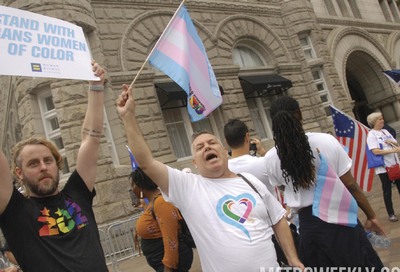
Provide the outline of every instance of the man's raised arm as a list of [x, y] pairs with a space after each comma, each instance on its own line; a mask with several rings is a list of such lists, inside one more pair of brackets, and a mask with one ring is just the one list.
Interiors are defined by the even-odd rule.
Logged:
[[9, 164], [3, 152], [0, 149], [0, 214], [2, 214], [7, 206], [12, 194], [13, 186], [10, 168]]
[[143, 171], [160, 187], [162, 191], [168, 195], [168, 171], [166, 165], [154, 159], [150, 150], [141, 132], [135, 116], [135, 107], [136, 109], [135, 101], [133, 97], [133, 90], [126, 85], [123, 85], [122, 91], [117, 101], [117, 108], [120, 116], [124, 124], [126, 132], [129, 147], [134, 155], [136, 160]]
[[100, 81], [92, 81], [89, 83], [88, 100], [88, 104], [86, 113], [82, 128], [82, 141], [78, 152], [76, 169], [90, 191], [93, 190], [96, 177], [96, 171], [100, 141], [103, 129], [103, 124], [104, 114], [103, 110], [104, 100], [104, 84], [106, 75], [104, 70], [98, 63], [92, 62], [92, 70], [96, 76], [100, 77]]

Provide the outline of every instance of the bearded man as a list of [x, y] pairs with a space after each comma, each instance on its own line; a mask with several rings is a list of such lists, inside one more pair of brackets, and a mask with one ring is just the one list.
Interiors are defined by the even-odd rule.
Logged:
[[82, 140], [77, 157], [76, 167], [62, 190], [58, 189], [63, 160], [57, 149], [52, 143], [45, 139], [33, 137], [17, 144], [13, 150], [13, 170], [16, 178], [25, 188], [25, 195], [21, 194], [13, 185], [10, 168], [4, 154], [0, 150], [0, 227], [23, 272], [36, 271], [62, 272], [83, 271], [108, 271], [100, 242], [98, 230], [93, 211], [92, 204], [95, 193], [94, 187], [101, 134], [103, 126], [103, 114], [105, 70], [93, 61], [92, 66], [93, 74], [99, 77], [100, 81], [91, 81], [89, 85], [87, 110], [82, 129]]

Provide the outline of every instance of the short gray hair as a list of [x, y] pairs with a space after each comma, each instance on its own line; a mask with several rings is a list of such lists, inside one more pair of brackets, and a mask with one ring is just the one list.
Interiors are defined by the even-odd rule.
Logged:
[[372, 128], [374, 127], [375, 123], [379, 118], [383, 116], [381, 112], [374, 112], [370, 114], [367, 117], [367, 121], [368, 125]]

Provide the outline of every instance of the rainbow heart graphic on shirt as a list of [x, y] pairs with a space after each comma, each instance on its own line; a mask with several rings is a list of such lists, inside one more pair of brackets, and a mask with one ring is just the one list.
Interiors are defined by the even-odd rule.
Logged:
[[231, 195], [226, 195], [219, 200], [217, 206], [217, 213], [220, 218], [225, 222], [243, 231], [250, 240], [251, 241], [250, 235], [248, 231], [244, 226], [244, 222], [245, 223], [249, 217], [253, 208], [256, 204], [256, 200], [252, 195], [248, 193], [244, 193], [237, 196], [236, 197]]

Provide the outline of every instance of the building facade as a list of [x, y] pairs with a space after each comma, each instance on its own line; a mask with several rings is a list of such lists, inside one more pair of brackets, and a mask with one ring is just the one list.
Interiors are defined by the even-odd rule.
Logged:
[[[0, 0], [0, 4], [42, 14], [71, 22], [83, 28], [94, 59], [107, 68], [110, 82], [104, 107], [105, 121], [96, 189], [95, 211], [98, 222], [103, 223], [131, 215], [133, 210], [128, 192], [130, 165], [123, 125], [117, 114], [115, 103], [123, 83], [130, 84], [144, 63], [144, 68], [135, 81], [135, 94], [138, 106], [137, 113], [142, 131], [155, 157], [171, 166], [182, 169], [191, 165], [190, 136], [195, 130], [208, 129], [223, 139], [222, 127], [230, 118], [239, 118], [247, 123], [253, 135], [261, 138], [266, 147], [273, 146], [269, 108], [274, 99], [282, 93], [294, 96], [302, 106], [305, 130], [311, 131], [334, 132], [329, 109], [330, 103], [365, 123], [367, 115], [374, 110], [381, 110], [388, 122], [397, 129], [400, 118], [399, 89], [385, 77], [382, 71], [400, 67], [400, 22], [399, 1], [391, 0], [292, 0], [288, 1], [268, 0], [194, 0], [186, 2], [186, 6], [202, 40], [223, 94], [223, 104], [207, 119], [191, 124], [186, 107], [186, 94], [164, 74], [143, 62], [181, 2], [174, 0], [120, 0], [116, 1], [84, 0]], [[73, 80], [0, 76], [0, 146], [9, 158], [12, 146], [18, 141], [33, 135], [42, 135], [54, 141], [64, 156], [65, 168], [62, 179], [66, 179], [75, 166], [76, 153], [80, 142], [80, 131], [85, 111], [87, 82]]]

